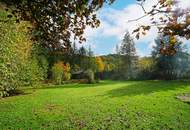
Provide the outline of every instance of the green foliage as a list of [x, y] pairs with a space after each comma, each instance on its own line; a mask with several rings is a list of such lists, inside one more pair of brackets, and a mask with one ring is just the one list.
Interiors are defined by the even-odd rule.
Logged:
[[32, 56], [36, 61], [38, 65], [41, 75], [39, 79], [42, 80], [46, 79], [47, 77], [47, 75], [49, 67], [48, 56], [49, 58], [48, 54], [48, 50], [42, 47], [43, 46], [39, 44], [35, 44], [34, 46], [33, 44], [32, 52]]
[[31, 38], [28, 32], [28, 31], [27, 27], [31, 25], [27, 22], [15, 23], [15, 19], [14, 17], [7, 19], [8, 12], [6, 12], [1, 9], [0, 10], [0, 19], [8, 21], [6, 22], [0, 22], [0, 85], [1, 95], [4, 96], [8, 96], [13, 94], [16, 89], [25, 85], [34, 85], [40, 81], [41, 81], [47, 76], [45, 76], [47, 72], [47, 67], [48, 65], [46, 61], [46, 58], [40, 59], [38, 54], [33, 43], [30, 39]]
[[54, 65], [52, 68], [52, 78], [56, 84], [61, 84], [62, 83], [64, 71], [63, 64], [64, 63], [60, 62], [55, 64]]
[[71, 79], [70, 66], [69, 62], [68, 64], [67, 62], [64, 66], [64, 72], [63, 77], [63, 81], [67, 81]]
[[126, 79], [124, 80], [129, 79], [129, 80], [132, 79], [136, 79], [137, 75], [137, 63], [138, 57], [136, 53], [136, 50], [134, 41], [132, 37], [131, 37], [129, 32], [127, 31], [125, 35], [124, 36], [124, 37], [120, 46], [119, 45], [119, 48], [117, 44], [116, 49], [117, 55], [119, 55], [121, 59], [118, 66], [118, 71], [120, 74], [121, 79]]
[[22, 66], [23, 68], [21, 72], [20, 77], [22, 78], [21, 80], [23, 83], [23, 85], [31, 86], [35, 86], [39, 83], [44, 80], [47, 73], [46, 72], [41, 66], [40, 68], [39, 61], [35, 58], [37, 57], [32, 57], [28, 62], [27, 60], [23, 66]]
[[60, 61], [56, 63], [53, 65], [51, 72], [52, 70], [52, 78], [56, 84], [61, 84], [64, 82], [62, 81], [66, 81], [70, 80], [71, 76], [70, 71], [70, 65], [68, 63], [64, 64], [64, 62]]
[[94, 57], [90, 47], [89, 46], [89, 50], [85, 49], [87, 48], [81, 47], [80, 49], [79, 47], [78, 53], [77, 51], [75, 56], [76, 58], [74, 62], [74, 63], [78, 63], [79, 67], [80, 65], [81, 70], [85, 70], [90, 69], [94, 71], [96, 71], [96, 64], [95, 57]]
[[75, 72], [80, 71], [81, 68], [78, 66], [80, 65], [74, 64], [72, 68], [72, 72], [73, 70]]
[[[106, 2], [113, 3], [114, 0], [95, 0], [91, 1], [87, 0], [73, 0], [75, 1], [67, 0], [52, 0], [48, 1], [28, 0], [1, 0], [1, 3], [5, 3], [8, 7], [13, 9], [12, 14], [16, 16], [17, 16], [17, 21], [22, 20], [30, 21], [33, 25], [34, 22], [35, 26], [34, 27], [37, 33], [35, 33], [35, 38], [39, 41], [41, 41], [44, 46], [50, 48], [56, 50], [64, 50], [65, 48], [60, 44], [59, 40], [62, 39], [64, 46], [69, 47], [70, 47], [71, 43], [71, 36], [74, 36], [80, 43], [87, 40], [83, 37], [84, 31], [85, 30], [87, 26], [94, 28], [99, 26], [100, 25], [100, 21], [98, 19], [96, 15], [96, 11], [102, 7]], [[56, 26], [52, 26], [52, 23], [56, 23]]]
[[86, 79], [87, 77], [88, 83], [94, 83], [94, 72], [91, 70], [89, 69], [85, 71], [85, 74], [84, 72]]
[[146, 80], [151, 79], [153, 78], [153, 74], [155, 69], [155, 59], [154, 59], [151, 57], [141, 57], [143, 58], [139, 58], [137, 66], [138, 66], [138, 76], [137, 78], [141, 80]]
[[89, 49], [88, 51], [86, 48], [82, 47], [78, 49], [78, 47], [77, 49], [74, 43], [74, 47], [70, 48], [73, 50], [69, 53], [65, 53], [59, 52], [58, 53], [54, 52], [50, 53], [48, 57], [48, 61], [50, 65], [50, 68], [52, 68], [53, 64], [58, 62], [60, 61], [64, 61], [65, 63], [69, 63], [71, 68], [71, 72], [84, 71], [88, 69], [90, 69], [94, 71], [95, 73], [96, 69], [95, 58], [93, 55], [91, 50]]
[[[166, 55], [160, 54], [160, 51], [162, 51], [163, 46], [166, 48], [171, 44], [171, 40], [172, 41], [170, 36], [159, 36], [155, 41], [156, 45], [153, 50], [152, 55], [156, 62], [155, 71], [156, 78], [161, 79], [172, 80], [185, 78], [189, 78], [188, 76], [189, 71], [190, 55], [186, 52], [186, 48], [180, 44], [183, 44], [177, 39], [175, 39], [175, 51], [176, 49], [175, 55]], [[164, 45], [161, 44], [162, 41]]]
[[[21, 58], [18, 54], [16, 50], [17, 48], [15, 47], [20, 38], [23, 38], [19, 36], [21, 34], [16, 31], [16, 24], [13, 22], [14, 18], [10, 19], [5, 23], [1, 23], [0, 21], [0, 89], [2, 90], [1, 95], [4, 96], [9, 96], [16, 88], [20, 86], [20, 82], [18, 82], [19, 78], [19, 77], [18, 73], [22, 70], [20, 70], [21, 61], [20, 57]], [[0, 19], [7, 19], [7, 17], [6, 17], [8, 13], [0, 10]]]

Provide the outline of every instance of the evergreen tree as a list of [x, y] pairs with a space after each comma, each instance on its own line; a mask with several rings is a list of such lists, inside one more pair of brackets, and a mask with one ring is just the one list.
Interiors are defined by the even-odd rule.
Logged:
[[90, 45], [89, 46], [88, 50], [87, 54], [88, 52], [87, 58], [88, 56], [88, 62], [87, 65], [88, 63], [88, 68], [94, 72], [96, 71], [96, 63], [94, 55]]
[[93, 56], [93, 52], [90, 45], [89, 44], [88, 51], [88, 56], [91, 57]]
[[135, 44], [132, 37], [130, 35], [128, 31], [127, 31], [124, 37], [120, 47], [120, 53], [122, 57], [122, 68], [121, 72], [125, 72], [125, 73], [124, 77], [128, 79], [134, 79], [136, 74], [136, 70], [137, 58], [135, 46]]

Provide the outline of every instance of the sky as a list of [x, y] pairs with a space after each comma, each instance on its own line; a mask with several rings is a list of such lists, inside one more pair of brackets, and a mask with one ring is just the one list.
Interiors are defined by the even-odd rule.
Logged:
[[[150, 17], [146, 17], [140, 20], [133, 22], [128, 22], [128, 20], [130, 20], [138, 18], [143, 15], [143, 13], [142, 8], [138, 5], [136, 4], [136, 0], [117, 0], [111, 5], [106, 5], [101, 9], [97, 12], [97, 16], [100, 20], [101, 22], [100, 27], [96, 29], [88, 28], [87, 28], [85, 32], [85, 36], [87, 39], [86, 43], [82, 45], [87, 47], [91, 45], [92, 51], [93, 49], [95, 55], [104, 55], [114, 53], [116, 44], [120, 44], [125, 33], [127, 30], [130, 33], [140, 25], [146, 25], [151, 22], [150, 21]], [[157, 36], [157, 30], [156, 28], [152, 28], [147, 34], [148, 35], [143, 36], [138, 40], [134, 39], [136, 47], [137, 53], [140, 56], [147, 56], [151, 54], [152, 47], [155, 45], [154, 40]], [[190, 7], [190, 0], [179, 0], [180, 2], [178, 6], [183, 8], [187, 8]], [[144, 7], [145, 7], [147, 11], [151, 9], [152, 5], [158, 0], [146, 0]], [[184, 39], [181, 40], [190, 47], [190, 42]], [[130, 36], [134, 37], [134, 34]]]

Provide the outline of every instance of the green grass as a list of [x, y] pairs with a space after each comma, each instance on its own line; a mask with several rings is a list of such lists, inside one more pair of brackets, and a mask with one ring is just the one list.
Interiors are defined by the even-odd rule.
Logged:
[[118, 81], [102, 81], [101, 83], [89, 85], [80, 85], [50, 86], [48, 88], [34, 89], [25, 89], [26, 94], [24, 95], [16, 96], [3, 99], [0, 99], [0, 130], [7, 129], [17, 129], [21, 128], [24, 130], [30, 129], [35, 130], [39, 129], [50, 130], [54, 129], [58, 130], [63, 129], [67, 130], [70, 129], [76, 130], [77, 129], [106, 129], [110, 130], [127, 129], [136, 130], [134, 129], [157, 130], [190, 130], [190, 105], [181, 101], [175, 97], [177, 94], [186, 93], [190, 93], [190, 83], [186, 82], [170, 81], [172, 82], [160, 81], [132, 81], [128, 82]]

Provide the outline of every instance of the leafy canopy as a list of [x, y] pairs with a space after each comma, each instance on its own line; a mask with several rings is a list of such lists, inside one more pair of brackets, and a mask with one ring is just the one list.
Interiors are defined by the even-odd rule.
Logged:
[[[81, 43], [86, 40], [83, 36], [84, 31], [87, 25], [93, 28], [100, 26], [100, 22], [96, 16], [96, 11], [102, 7], [106, 2], [111, 4], [115, 0], [0, 0], [4, 3], [10, 8], [12, 9], [12, 13], [17, 17], [17, 23], [21, 20], [25, 20], [29, 21], [33, 24], [34, 28], [33, 29], [34, 39], [41, 42], [44, 46], [49, 48], [52, 50], [68, 50], [70, 47], [71, 38], [77, 39]], [[11, 18], [11, 15], [7, 16]]]
[[[185, 9], [179, 8], [177, 7], [178, 1], [176, 0], [159, 0], [153, 5], [151, 10], [147, 11], [144, 6], [144, 3], [147, 1], [145, 0], [137, 0], [139, 5], [142, 7], [142, 11], [144, 11], [144, 15], [136, 19], [129, 21], [138, 21], [138, 20], [148, 16], [149, 17], [150, 17], [151, 24], [143, 25], [140, 26], [132, 32], [136, 34], [136, 38], [139, 39], [140, 35], [145, 35], [147, 31], [149, 31], [151, 28], [152, 27], [156, 26], [158, 28], [158, 32], [161, 33], [162, 33], [166, 36], [170, 36], [170, 39], [172, 39], [176, 36], [183, 37], [187, 39], [190, 39], [190, 27], [189, 29], [190, 21], [190, 9]], [[168, 55], [174, 55], [174, 52], [176, 52], [174, 43], [175, 44], [177, 43], [174, 39], [173, 41], [167, 49], [168, 50], [164, 50], [164, 48], [161, 49], [164, 51], [160, 51], [161, 54]]]

